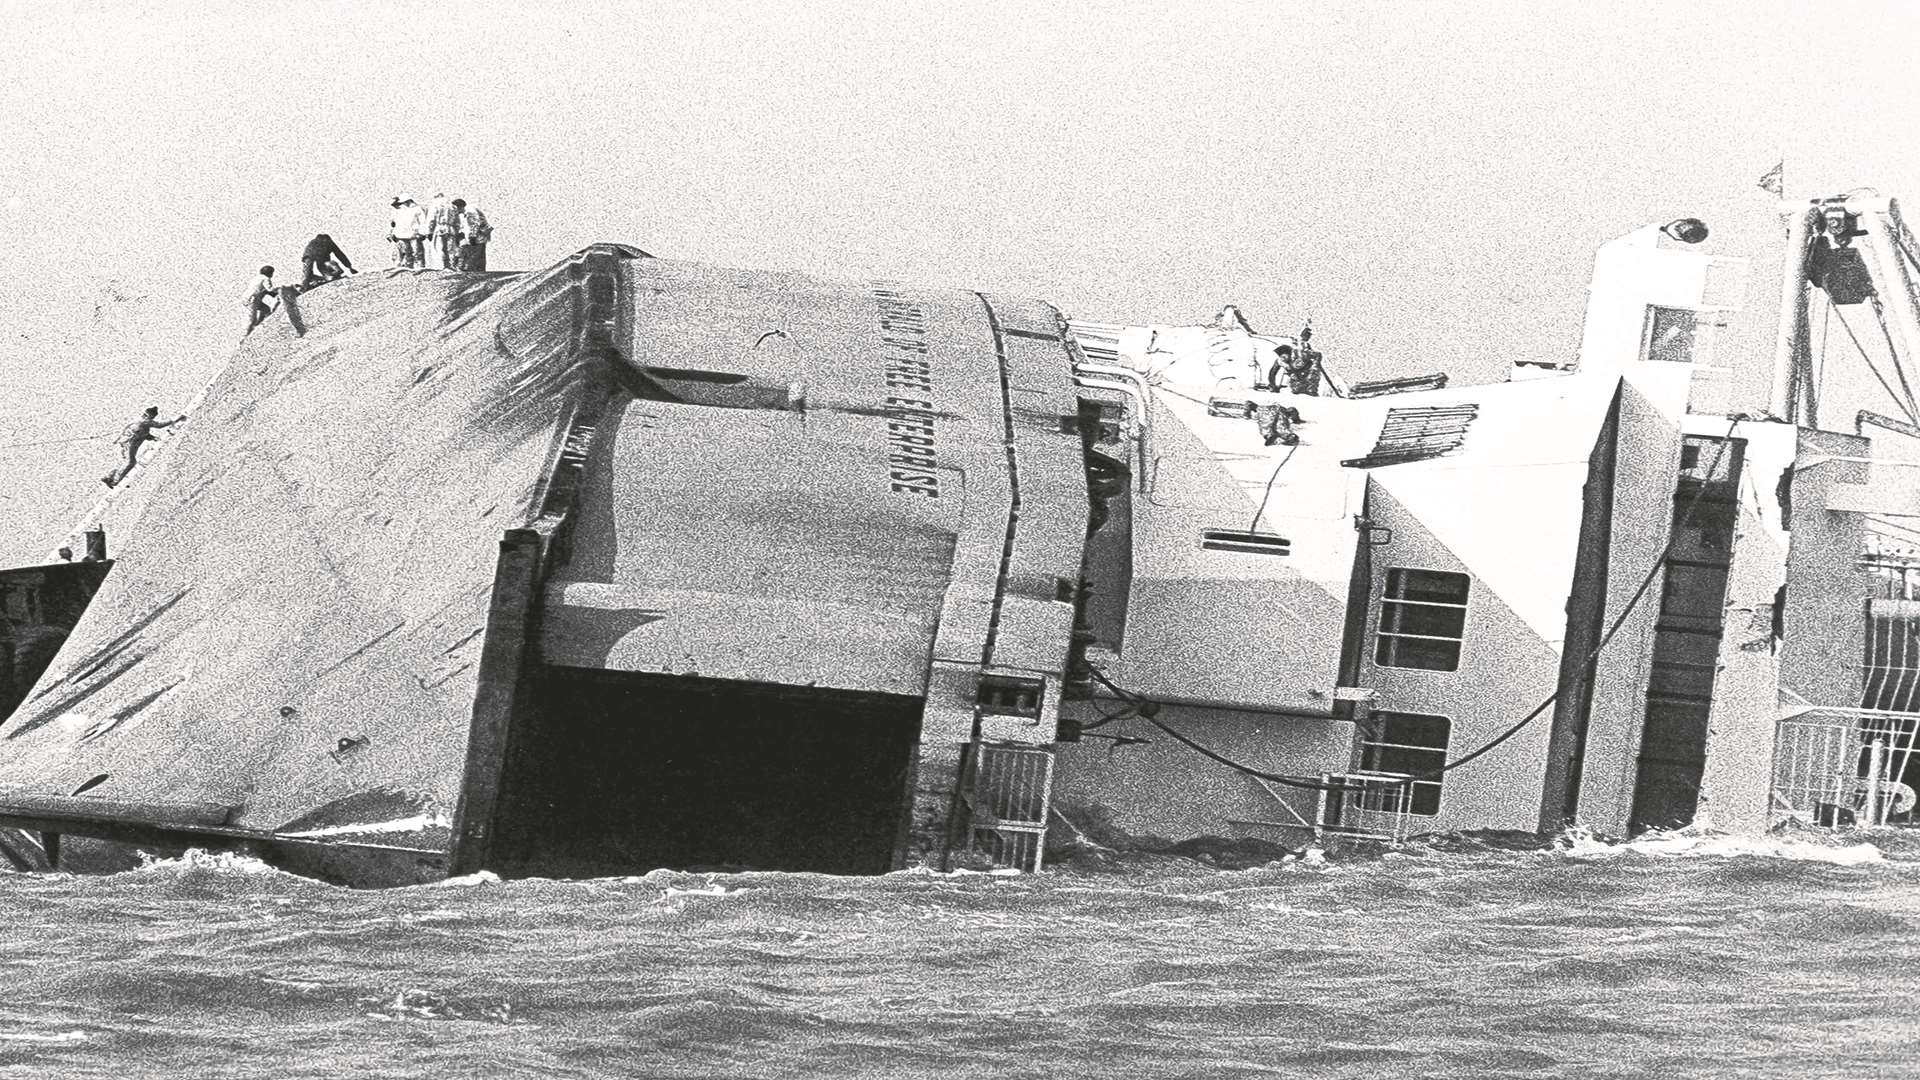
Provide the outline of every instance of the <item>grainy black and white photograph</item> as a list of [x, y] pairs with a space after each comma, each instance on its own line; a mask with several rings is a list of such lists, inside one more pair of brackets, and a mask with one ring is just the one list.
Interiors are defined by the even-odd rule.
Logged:
[[0, 1], [0, 1076], [55, 1078], [1846, 1078], [1908, 1075], [1920, 1035], [1920, 245], [1901, 200], [1920, 197], [1920, 8], [1900, 0], [1095, 2], [611, 0], [595, 3]]

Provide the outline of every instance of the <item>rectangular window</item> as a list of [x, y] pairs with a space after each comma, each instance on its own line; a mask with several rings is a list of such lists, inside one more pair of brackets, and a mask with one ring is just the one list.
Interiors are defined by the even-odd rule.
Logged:
[[31, 624], [42, 622], [40, 610], [38, 591], [35, 587], [26, 585], [14, 586], [0, 585], [0, 615], [22, 622]]
[[1706, 702], [1711, 700], [1716, 667], [1713, 663], [1703, 664], [1686, 661], [1657, 658], [1650, 664], [1648, 693], [1673, 699]]
[[1044, 693], [1043, 679], [991, 674], [984, 674], [979, 677], [977, 696], [978, 713], [1027, 717], [1040, 716]]
[[[1419, 776], [1436, 773], [1446, 762], [1450, 739], [1450, 719], [1444, 716], [1376, 711], [1370, 718], [1361, 743], [1361, 766], [1362, 771]], [[1384, 786], [1371, 789], [1365, 797], [1369, 809], [1398, 810], [1404, 805], [1409, 813], [1431, 817], [1439, 811], [1443, 779], [1437, 776], [1430, 780], [1420, 780], [1405, 786]]]
[[1216, 530], [1205, 530], [1202, 535], [1202, 547], [1206, 549], [1283, 556], [1290, 554], [1290, 541], [1278, 535], [1240, 530]]
[[1698, 315], [1692, 310], [1650, 305], [1647, 310], [1643, 356], [1647, 360], [1688, 363], [1693, 360]]
[[1729, 541], [1736, 509], [1732, 504], [1702, 501], [1694, 505], [1695, 512], [1683, 522], [1676, 524], [1672, 541], [1671, 558], [1688, 563], [1726, 566], [1730, 560]]
[[1722, 608], [1729, 571], [1725, 566], [1701, 565], [1669, 559], [1665, 567], [1660, 602], [1659, 628], [1718, 635], [1724, 616]]
[[1699, 750], [1707, 738], [1710, 705], [1706, 702], [1676, 700], [1650, 695], [1647, 702], [1647, 710], [1639, 755], [1641, 759], [1698, 760]]
[[1375, 658], [1380, 665], [1446, 671], [1458, 669], [1470, 584], [1467, 574], [1403, 568], [1390, 568], [1382, 602]]
[[[1684, 437], [1681, 449], [1680, 481], [1675, 499], [1676, 503], [1683, 506], [1693, 502], [1697, 493], [1699, 499], [1704, 501], [1737, 502], [1736, 480], [1743, 454], [1745, 440], [1735, 439], [1730, 441], [1712, 436], [1689, 435]], [[1699, 492], [1702, 485], [1708, 489], [1704, 492]]]

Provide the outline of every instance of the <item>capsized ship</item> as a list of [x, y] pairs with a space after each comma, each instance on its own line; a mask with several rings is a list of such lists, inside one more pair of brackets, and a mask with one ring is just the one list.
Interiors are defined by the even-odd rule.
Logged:
[[1080, 842], [1220, 836], [1280, 844], [1460, 828], [1635, 830], [1698, 819], [1738, 829], [1898, 817], [1914, 738], [1916, 637], [1911, 565], [1914, 423], [1874, 412], [1877, 437], [1823, 428], [1851, 367], [1912, 362], [1891, 329], [1892, 356], [1816, 356], [1805, 312], [1818, 303], [1920, 324], [1913, 245], [1891, 200], [1795, 205], [1780, 294], [1788, 314], [1776, 356], [1747, 355], [1717, 343], [1754, 288], [1746, 262], [1708, 254], [1696, 228], [1639, 229], [1600, 250], [1578, 363], [1517, 365], [1508, 383], [1461, 387], [1433, 375], [1353, 385], [1324, 367], [1302, 386], [1275, 376], [1285, 358], [1315, 355], [1300, 337], [1259, 333], [1231, 311], [1211, 326], [1097, 325], [1031, 300], [708, 267], [603, 244], [535, 274], [368, 274], [301, 293], [248, 341], [206, 393], [185, 433], [120, 496], [112, 570], [0, 734], [0, 820], [30, 833], [49, 863], [71, 865], [75, 843], [228, 847], [349, 885], [393, 884], [485, 869], [513, 875], [602, 875], [670, 866], [866, 872], [975, 862], [1038, 869], [1049, 829]]
[[[152, 488], [134, 526], [120, 530], [112, 570], [51, 667], [0, 732], [0, 803], [9, 822], [49, 835], [240, 848], [301, 871], [352, 883], [406, 881], [483, 868], [509, 873], [600, 874], [683, 864], [871, 873], [972, 847], [958, 784], [980, 771], [1033, 779], [1019, 752], [968, 755], [973, 745], [1051, 743], [1070, 657], [1090, 504], [1073, 364], [1059, 313], [1033, 301], [709, 268], [604, 245], [535, 274], [367, 274], [303, 292], [249, 339], [194, 412], [188, 430], [141, 479]], [[1036, 859], [1046, 793], [1035, 787], [997, 817], [1008, 858]]]

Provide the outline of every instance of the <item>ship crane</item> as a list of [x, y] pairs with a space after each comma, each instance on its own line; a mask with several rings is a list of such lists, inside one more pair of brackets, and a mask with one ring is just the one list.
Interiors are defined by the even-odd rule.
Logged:
[[[1784, 254], [1781, 322], [1776, 347], [1770, 410], [1778, 419], [1819, 428], [1824, 362], [1817, 365], [1812, 332], [1815, 303], [1828, 303], [1865, 365], [1907, 425], [1920, 425], [1920, 280], [1920, 246], [1903, 218], [1897, 200], [1866, 190], [1787, 206], [1788, 238]], [[1890, 362], [1884, 371], [1843, 310], [1864, 305], [1871, 311]]]

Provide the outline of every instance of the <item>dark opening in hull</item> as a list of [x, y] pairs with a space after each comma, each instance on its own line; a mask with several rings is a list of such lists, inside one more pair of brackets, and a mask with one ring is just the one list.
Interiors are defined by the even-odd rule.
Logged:
[[533, 686], [533, 703], [516, 727], [507, 756], [490, 866], [507, 875], [573, 877], [640, 873], [654, 868], [778, 870], [873, 875], [893, 868], [904, 837], [923, 701], [912, 697], [673, 676], [552, 668]]

